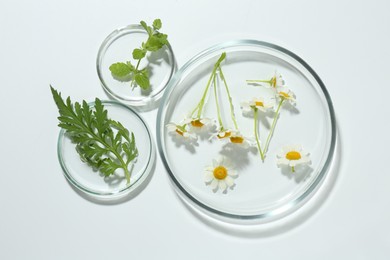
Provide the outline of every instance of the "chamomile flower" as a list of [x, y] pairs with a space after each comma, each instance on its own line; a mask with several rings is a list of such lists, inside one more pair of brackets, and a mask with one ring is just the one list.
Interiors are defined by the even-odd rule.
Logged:
[[229, 137], [223, 139], [225, 140], [230, 144], [235, 145], [233, 146], [238, 147], [244, 149], [248, 149], [254, 145], [252, 138], [247, 137], [243, 135], [238, 131], [231, 131]]
[[253, 111], [255, 108], [263, 112], [267, 112], [273, 108], [274, 107], [274, 103], [272, 99], [272, 101], [265, 101], [264, 98], [260, 97], [261, 98], [253, 98], [249, 101], [245, 101], [241, 103], [241, 108], [244, 116], [253, 116]]
[[211, 187], [215, 193], [219, 188], [222, 192], [226, 192], [227, 188], [233, 189], [234, 184], [234, 180], [238, 175], [229, 159], [225, 157], [221, 157], [213, 160], [212, 165], [205, 168], [204, 173], [204, 179], [205, 183]]
[[231, 134], [232, 134], [233, 130], [229, 129], [220, 129], [220, 130], [212, 135], [210, 139], [216, 139], [214, 138], [221, 140], [226, 138], [230, 138]]
[[275, 71], [274, 76], [273, 76], [268, 80], [261, 79], [259, 80], [247, 80], [247, 83], [259, 83], [259, 84], [263, 83], [267, 83], [267, 85], [264, 85], [274, 89], [278, 89], [283, 87], [285, 83], [281, 74], [277, 71]]
[[288, 146], [284, 146], [281, 150], [277, 155], [278, 161], [277, 159], [277, 163], [278, 167], [285, 166], [291, 167], [292, 172], [295, 172], [295, 167], [300, 166], [308, 165], [312, 163], [309, 157], [309, 153], [308, 153], [303, 150], [301, 145], [290, 145]]
[[294, 93], [289, 89], [285, 87], [278, 90], [278, 91], [277, 95], [280, 99], [288, 101], [292, 104], [294, 105], [296, 101], [296, 97]]
[[187, 117], [183, 122], [189, 126], [192, 132], [196, 133], [205, 132], [213, 132], [215, 129], [215, 120], [208, 118], [197, 118]]
[[285, 82], [282, 77], [282, 75], [278, 72], [276, 70], [274, 75], [270, 80], [270, 85], [274, 88], [280, 88], [284, 86]]
[[190, 142], [196, 142], [197, 140], [197, 136], [193, 133], [185, 129], [185, 127], [178, 125], [174, 123], [168, 123], [166, 126], [169, 133], [170, 134], [176, 137], [181, 137], [185, 140], [189, 141]]

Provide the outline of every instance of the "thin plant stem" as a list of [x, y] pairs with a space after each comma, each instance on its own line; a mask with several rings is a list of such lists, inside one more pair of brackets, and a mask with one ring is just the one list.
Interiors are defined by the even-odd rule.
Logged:
[[271, 81], [269, 80], [246, 80], [247, 83], [266, 83], [271, 84]]
[[139, 59], [136, 65], [135, 70], [136, 72], [138, 70], [140, 63], [142, 59], [143, 58]]
[[224, 83], [226, 91], [228, 96], [230, 107], [231, 117], [234, 124], [236, 130], [238, 130], [238, 124], [237, 124], [234, 112], [234, 108], [232, 103], [232, 99], [230, 93], [229, 88], [228, 86], [225, 78], [221, 68], [219, 67], [218, 67], [220, 75], [220, 77]]
[[259, 139], [258, 132], [259, 131], [258, 126], [258, 119], [257, 121], [258, 115], [258, 110], [255, 106], [254, 111], [254, 132], [257, 144], [257, 145], [260, 155], [262, 162], [264, 162], [264, 155], [262, 151]]
[[[133, 73], [131, 84], [133, 86], [132, 90], [134, 90], [137, 85], [135, 83], [135, 73]], [[135, 70], [136, 71], [138, 71], [139, 66], [142, 58], [140, 59], [139, 59], [136, 65]]]
[[275, 114], [274, 120], [273, 120], [269, 134], [267, 138], [265, 146], [263, 152], [264, 156], [267, 153], [270, 141], [273, 135], [275, 128], [278, 117], [279, 117], [280, 109], [285, 99], [283, 98], [281, 98], [281, 101], [280, 101], [276, 111]]
[[221, 54], [221, 55], [217, 62], [215, 64], [212, 72], [206, 86], [205, 90], [201, 99], [197, 106], [194, 110], [193, 113], [197, 110], [198, 111], [197, 116], [197, 118], [200, 118], [204, 105], [207, 93], [211, 84], [212, 80], [215, 75], [216, 71], [220, 64], [225, 58], [226, 57], [226, 53], [225, 52]]
[[214, 90], [214, 94], [216, 106], [217, 112], [218, 121], [220, 126], [220, 128], [223, 132], [224, 129], [222, 119], [221, 117], [219, 104], [218, 100], [217, 87], [216, 77], [215, 75], [213, 80]]

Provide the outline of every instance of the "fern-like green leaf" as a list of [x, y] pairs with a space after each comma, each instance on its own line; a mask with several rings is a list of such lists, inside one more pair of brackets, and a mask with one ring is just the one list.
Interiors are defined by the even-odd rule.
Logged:
[[108, 113], [101, 101], [96, 97], [93, 110], [85, 100], [81, 104], [76, 101], [73, 105], [69, 96], [65, 101], [61, 98], [61, 94], [51, 87], [53, 98], [58, 108], [60, 116], [58, 118], [59, 122], [58, 126], [66, 130], [67, 134], [76, 145], [76, 149], [82, 161], [87, 163], [95, 170], [102, 172], [106, 177], [115, 174], [118, 169], [123, 169], [128, 185], [130, 182], [130, 177], [129, 164], [137, 158], [138, 154], [138, 150], [135, 143], [135, 138], [133, 133], [129, 136], [130, 132], [119, 122], [112, 120], [108, 118]]

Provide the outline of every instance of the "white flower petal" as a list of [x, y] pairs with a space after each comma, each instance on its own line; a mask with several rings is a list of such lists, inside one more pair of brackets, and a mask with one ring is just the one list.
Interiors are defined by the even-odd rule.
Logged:
[[228, 176], [230, 176], [234, 177], [238, 176], [238, 175], [237, 171], [231, 169], [229, 170], [228, 171]]
[[228, 175], [225, 179], [225, 182], [228, 187], [232, 187], [234, 185], [234, 181], [233, 178], [232, 178], [229, 176]]
[[210, 182], [210, 186], [213, 190], [217, 188], [218, 186], [218, 182], [220, 182], [216, 179], [213, 179], [211, 183]]
[[277, 163], [278, 167], [282, 166], [283, 165], [289, 165], [289, 162], [291, 162], [284, 157], [283, 157], [279, 159], [278, 159]]
[[225, 191], [227, 189], [227, 185], [224, 180], [220, 180], [222, 181], [219, 181], [219, 188], [223, 191]]
[[297, 165], [298, 160], [290, 160], [289, 162], [289, 166], [294, 167]]
[[213, 172], [214, 168], [215, 167], [209, 166], [205, 168], [205, 171]]
[[211, 182], [214, 178], [213, 173], [208, 171], [207, 170], [204, 174], [204, 181], [207, 183]]
[[177, 128], [176, 124], [172, 123], [168, 123], [166, 126], [166, 128], [167, 128], [169, 132], [175, 131]]

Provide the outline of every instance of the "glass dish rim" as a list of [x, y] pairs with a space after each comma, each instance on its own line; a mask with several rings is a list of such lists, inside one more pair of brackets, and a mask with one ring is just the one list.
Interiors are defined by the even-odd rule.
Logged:
[[[133, 191], [145, 181], [151, 172], [151, 167], [153, 164], [152, 159], [153, 161], [154, 148], [152, 136], [149, 127], [145, 121], [134, 109], [119, 102], [111, 100], [101, 100], [102, 104], [104, 105], [108, 104], [121, 107], [127, 110], [138, 118], [147, 131], [147, 136], [149, 140], [150, 147], [150, 152], [148, 156], [148, 160], [145, 169], [139, 179], [134, 183], [126, 187], [121, 189], [116, 192], [109, 192], [101, 193], [94, 191], [90, 190], [79, 183], [75, 180], [69, 172], [63, 159], [62, 152], [61, 154], [62, 146], [62, 141], [65, 137], [66, 133], [66, 130], [61, 128], [58, 135], [57, 144], [57, 156], [64, 175], [67, 180], [72, 184], [72, 186], [85, 193], [91, 196], [104, 199], [111, 199], [120, 198], [127, 195]], [[95, 104], [95, 101], [92, 101], [87, 103], [90, 107]]]
[[169, 78], [167, 82], [159, 91], [152, 95], [148, 95], [142, 98], [134, 99], [128, 98], [124, 98], [121, 96], [114, 93], [107, 85], [103, 78], [101, 67], [101, 63], [100, 61], [104, 55], [104, 50], [107, 50], [109, 47], [108, 43], [117, 35], [123, 32], [130, 31], [141, 31], [147, 34], [147, 33], [141, 25], [137, 24], [131, 24], [126, 26], [120, 27], [114, 30], [109, 34], [106, 37], [102, 42], [99, 48], [98, 53], [96, 59], [96, 68], [100, 84], [107, 93], [111, 96], [118, 101], [123, 102], [131, 106], [140, 107], [144, 106], [148, 104], [148, 102], [144, 102], [150, 100], [157, 99], [163, 95], [164, 91], [168, 85], [170, 81], [174, 75], [176, 70], [176, 61], [174, 53], [169, 41], [167, 45], [168, 51], [173, 61], [169, 75]]
[[[170, 81], [162, 98], [158, 111], [156, 125], [156, 133], [158, 149], [161, 159], [166, 170], [177, 191], [186, 202], [191, 202], [201, 210], [215, 214], [216, 217], [220, 217], [237, 221], [253, 221], [258, 220], [263, 221], [271, 217], [270, 221], [282, 218], [287, 213], [295, 211], [303, 205], [315, 192], [328, 174], [328, 169], [330, 169], [335, 153], [337, 134], [336, 118], [332, 101], [328, 91], [323, 82], [315, 71], [301, 58], [290, 50], [275, 44], [263, 41], [252, 39], [238, 39], [223, 42], [212, 46], [202, 51], [194, 56], [189, 60], [178, 70]], [[206, 205], [189, 193], [179, 182], [169, 167], [162, 145], [162, 135], [161, 127], [162, 117], [162, 111], [168, 100], [168, 95], [172, 92], [173, 88], [192, 64], [194, 64], [211, 53], [238, 46], [256, 46], [275, 50], [284, 54], [295, 60], [307, 70], [318, 84], [325, 98], [330, 117], [331, 131], [331, 137], [329, 151], [323, 167], [317, 177], [309, 187], [298, 197], [294, 200], [288, 202], [269, 212], [260, 214], [242, 215], [225, 212]]]

